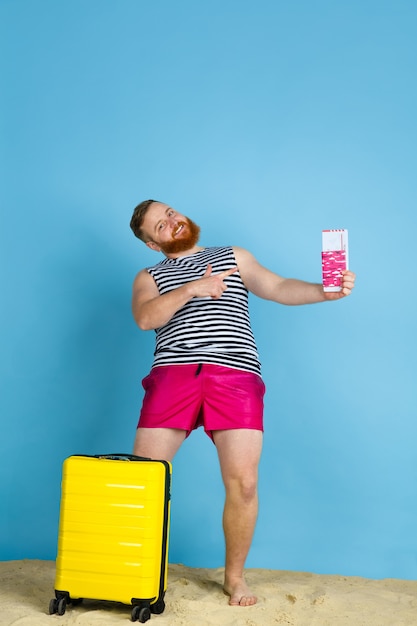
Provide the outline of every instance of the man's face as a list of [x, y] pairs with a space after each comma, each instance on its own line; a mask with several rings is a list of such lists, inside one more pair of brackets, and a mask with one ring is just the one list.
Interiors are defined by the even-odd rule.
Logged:
[[142, 228], [151, 240], [146, 243], [152, 249], [161, 251], [167, 255], [179, 253], [187, 251], [191, 249], [197, 244], [199, 237], [200, 229], [192, 220], [177, 212], [172, 208], [165, 204], [156, 202], [151, 204], [147, 212], [143, 221]]

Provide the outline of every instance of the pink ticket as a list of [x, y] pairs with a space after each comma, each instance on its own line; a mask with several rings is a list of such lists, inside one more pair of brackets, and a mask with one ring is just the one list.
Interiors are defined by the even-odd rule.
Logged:
[[322, 230], [322, 283], [325, 292], [336, 292], [341, 290], [341, 285], [342, 271], [348, 268], [348, 231], [345, 229], [337, 229], [333, 230]]

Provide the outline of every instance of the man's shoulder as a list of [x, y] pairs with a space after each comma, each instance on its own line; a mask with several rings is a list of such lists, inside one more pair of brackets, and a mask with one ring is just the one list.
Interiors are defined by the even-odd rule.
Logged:
[[154, 284], [154, 280], [148, 270], [148, 268], [144, 268], [138, 272], [135, 277], [133, 283], [133, 290], [139, 290], [145, 288], [147, 288], [153, 284]]
[[238, 246], [232, 246], [233, 252], [237, 260], [247, 260], [254, 259], [254, 257], [252, 253], [246, 249]]

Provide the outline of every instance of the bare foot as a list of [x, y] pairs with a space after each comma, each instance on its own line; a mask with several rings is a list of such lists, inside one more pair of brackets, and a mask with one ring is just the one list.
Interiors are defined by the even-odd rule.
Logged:
[[257, 597], [250, 591], [243, 577], [226, 582], [225, 580], [224, 589], [225, 593], [230, 596], [229, 605], [234, 606], [251, 606], [257, 603]]

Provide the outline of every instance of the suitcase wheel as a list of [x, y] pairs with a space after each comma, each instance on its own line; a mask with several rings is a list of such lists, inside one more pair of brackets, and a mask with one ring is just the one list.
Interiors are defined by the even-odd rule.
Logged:
[[151, 617], [151, 611], [149, 607], [147, 606], [134, 606], [131, 613], [131, 620], [132, 622], [139, 621], [140, 623], [144, 623], [150, 619]]
[[54, 614], [58, 614], [60, 616], [64, 615], [66, 608], [67, 604], [67, 600], [64, 596], [59, 599], [54, 598], [50, 601], [49, 608], [49, 613], [50, 615]]
[[67, 602], [66, 598], [61, 598], [58, 600], [57, 607], [57, 614], [61, 616], [64, 615], [64, 614], [66, 610]]
[[54, 598], [50, 600], [49, 607], [49, 614], [52, 615], [56, 613], [57, 611], [57, 607], [58, 601]]

